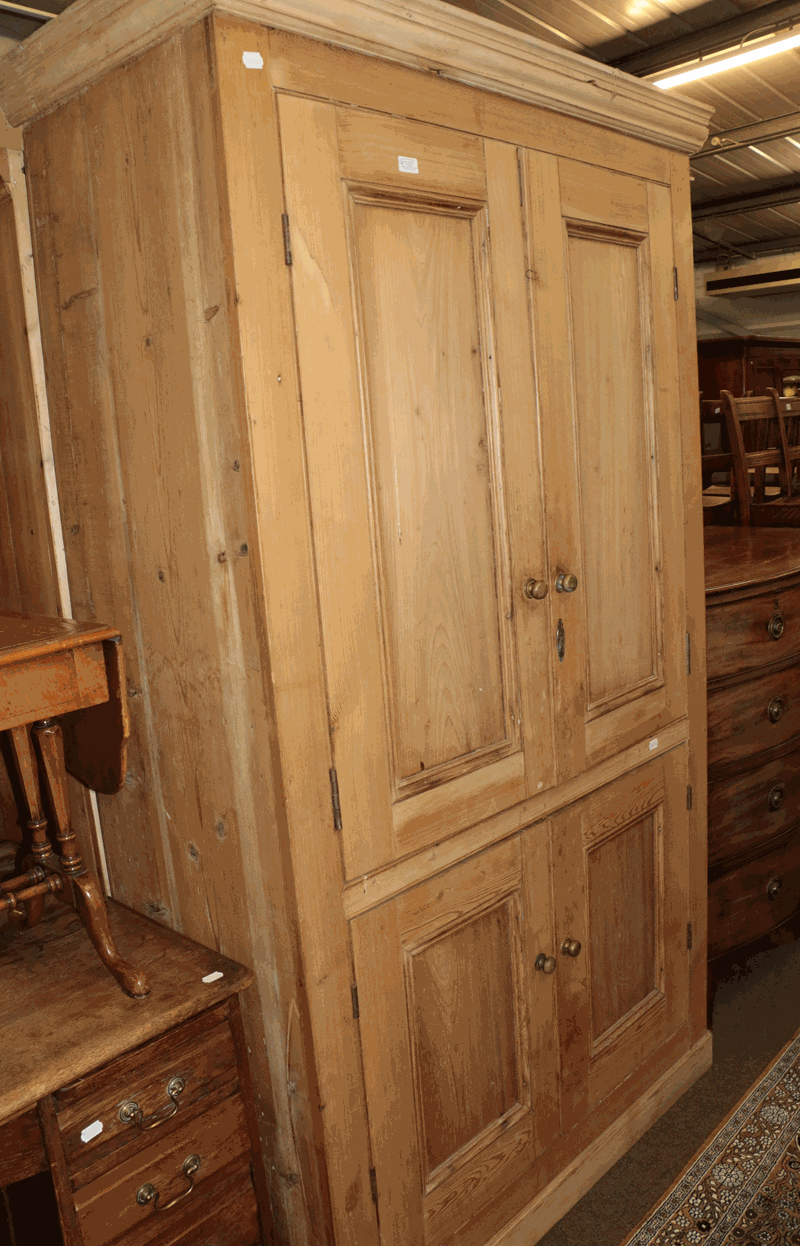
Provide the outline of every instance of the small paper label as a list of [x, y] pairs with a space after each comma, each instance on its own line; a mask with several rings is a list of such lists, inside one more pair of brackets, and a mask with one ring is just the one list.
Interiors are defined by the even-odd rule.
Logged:
[[398, 156], [398, 168], [400, 172], [419, 174], [418, 163], [416, 158], [404, 156]]
[[216, 971], [202, 977], [202, 982], [207, 984], [211, 983], [220, 979], [225, 975], [220, 971]]
[[658, 741], [657, 738], [654, 738], [649, 741], [649, 750], [652, 751], [656, 749], [658, 745]]
[[103, 1124], [101, 1120], [97, 1120], [81, 1130], [80, 1136], [82, 1143], [87, 1143], [99, 1135], [103, 1130]]
[[264, 64], [263, 57], [258, 51], [245, 51], [242, 56], [243, 64], [248, 68], [262, 69]]

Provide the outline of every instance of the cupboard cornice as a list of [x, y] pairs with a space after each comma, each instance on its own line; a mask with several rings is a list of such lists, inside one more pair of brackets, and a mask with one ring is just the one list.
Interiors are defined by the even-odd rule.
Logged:
[[244, 0], [78, 0], [70, 8], [0, 60], [0, 106], [11, 126], [24, 125], [110, 71], [209, 13], [220, 14], [319, 39], [333, 45], [378, 56], [636, 136], [684, 153], [700, 148], [707, 134], [710, 110], [672, 94], [667, 94], [626, 74], [436, 0]]

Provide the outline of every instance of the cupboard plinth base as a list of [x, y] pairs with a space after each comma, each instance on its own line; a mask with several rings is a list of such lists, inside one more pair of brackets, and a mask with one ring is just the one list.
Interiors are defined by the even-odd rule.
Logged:
[[534, 1246], [583, 1196], [712, 1065], [712, 1035], [707, 1030], [687, 1053], [625, 1111], [528, 1204], [510, 1224], [492, 1238], [488, 1246]]

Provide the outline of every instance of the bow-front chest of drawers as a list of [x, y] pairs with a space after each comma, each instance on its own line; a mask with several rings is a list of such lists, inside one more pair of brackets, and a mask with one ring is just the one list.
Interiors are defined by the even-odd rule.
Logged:
[[800, 907], [800, 532], [786, 529], [709, 528], [705, 531], [708, 688], [709, 868], [708, 956], [711, 962], [782, 928]]

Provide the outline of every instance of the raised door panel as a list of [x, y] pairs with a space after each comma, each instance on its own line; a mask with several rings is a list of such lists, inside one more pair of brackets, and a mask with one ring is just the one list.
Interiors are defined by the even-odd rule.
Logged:
[[[553, 983], [559, 998], [563, 1129], [567, 1129], [594, 1108], [682, 1026], [688, 1015], [688, 960], [686, 935], [688, 915], [686, 776], [685, 747], [681, 747], [605, 787], [552, 820], [557, 968]], [[571, 940], [581, 945], [574, 958], [569, 952]]]
[[442, 1243], [531, 1169], [533, 1162], [558, 1136], [557, 1061], [553, 993], [545, 976], [533, 969], [539, 949], [552, 941], [547, 827], [539, 825], [420, 885], [352, 921], [365, 1079], [383, 1241], [394, 1246]]
[[523, 152], [532, 312], [549, 518], [548, 533], [553, 588], [561, 574], [577, 577], [576, 591], [551, 593], [550, 606], [555, 666], [559, 778], [568, 777], [650, 734], [685, 713], [683, 554], [677, 355], [669, 194], [664, 189], [624, 175], [599, 171], [581, 163]]
[[[472, 824], [552, 782], [549, 682], [535, 677], [545, 639], [536, 613], [515, 618], [520, 575], [538, 574], [544, 547], [530, 347], [520, 332], [520, 306], [525, 312], [522, 225], [512, 214], [516, 168], [512, 150], [459, 133], [293, 98], [280, 99], [304, 421], [334, 759], [338, 784], [347, 876], [352, 878]], [[521, 375], [499, 380], [504, 351]], [[489, 219], [495, 215], [498, 229], [490, 248]], [[487, 193], [487, 162], [495, 189]]]

